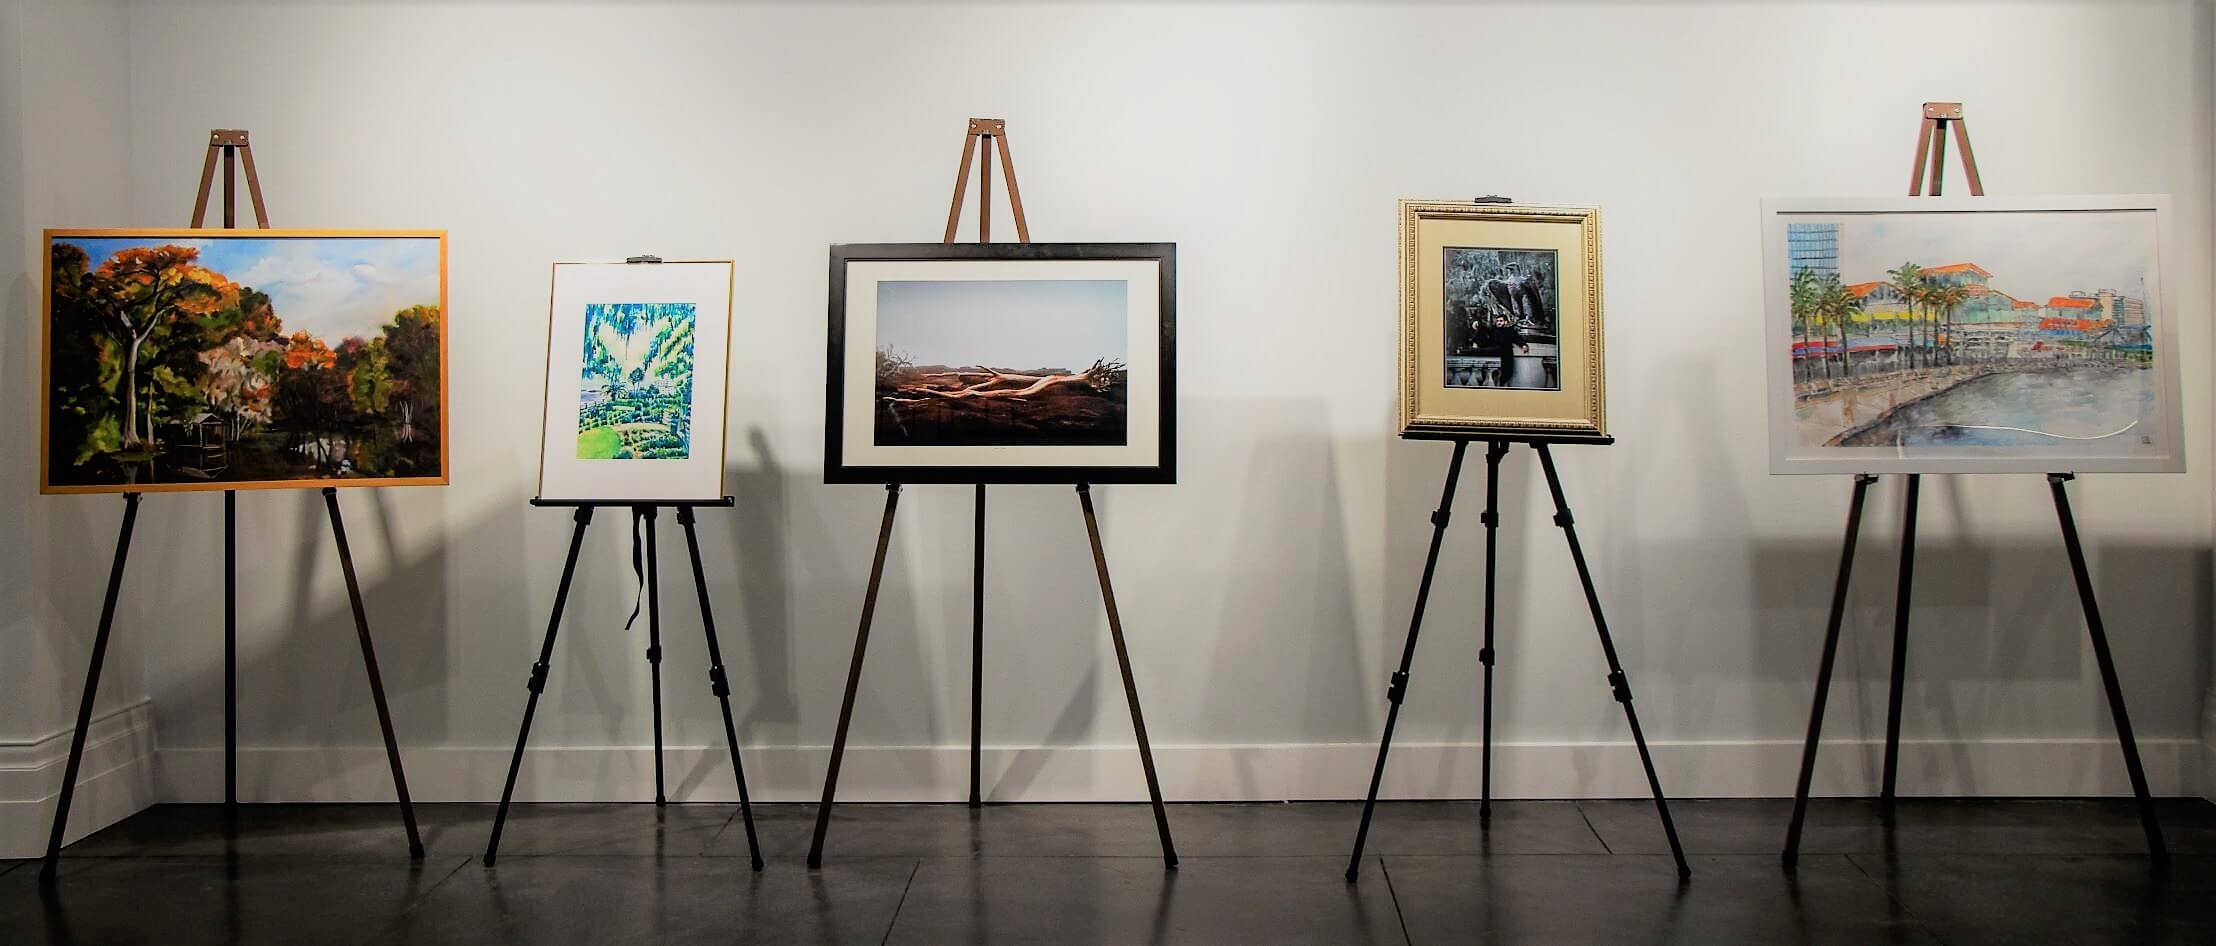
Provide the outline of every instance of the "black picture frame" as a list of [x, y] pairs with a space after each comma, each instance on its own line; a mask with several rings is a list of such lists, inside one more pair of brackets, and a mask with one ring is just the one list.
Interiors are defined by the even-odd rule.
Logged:
[[[826, 483], [913, 484], [946, 483], [1012, 484], [1118, 483], [1167, 484], [1175, 483], [1176, 435], [1176, 316], [1175, 243], [965, 243], [833, 244], [829, 256], [827, 375], [825, 393], [825, 479]], [[1151, 466], [983, 465], [850, 465], [844, 460], [843, 429], [847, 327], [847, 275], [849, 263], [860, 261], [929, 261], [934, 260], [1051, 261], [1100, 260], [1144, 260], [1159, 263], [1159, 389], [1157, 462]]]

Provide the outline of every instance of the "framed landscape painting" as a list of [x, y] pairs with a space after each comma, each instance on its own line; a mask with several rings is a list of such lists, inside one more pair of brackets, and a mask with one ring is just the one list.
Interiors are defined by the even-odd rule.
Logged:
[[1764, 202], [1766, 360], [1773, 473], [2177, 472], [2184, 469], [2174, 317], [2162, 284], [2167, 198], [2156, 196], [1776, 200]]
[[932, 244], [841, 244], [831, 247], [826, 474], [827, 482], [968, 482], [1171, 483], [1175, 478], [1175, 247], [1164, 243], [1050, 244]]
[[1541, 437], [1558, 440], [1606, 441], [1599, 219], [1597, 208], [1405, 200], [1400, 202], [1400, 419], [1403, 438]]
[[40, 490], [46, 493], [131, 492], [298, 487], [444, 484], [447, 480], [445, 233], [435, 230], [46, 229]]
[[651, 501], [714, 501], [723, 498], [725, 405], [734, 267], [733, 261], [650, 263], [556, 263], [553, 269], [539, 492], [542, 501], [638, 502]]

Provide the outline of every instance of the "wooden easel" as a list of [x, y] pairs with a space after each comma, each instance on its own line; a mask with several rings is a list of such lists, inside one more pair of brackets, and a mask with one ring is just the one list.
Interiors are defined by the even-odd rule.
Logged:
[[[126, 504], [48, 845], [42, 868], [42, 878], [51, 881], [55, 876], [77, 781], [141, 493], [122, 492]], [[424, 853], [398, 748], [335, 487], [321, 487], [349, 597], [349, 602], [409, 844], [411, 859], [422, 860]], [[225, 836], [235, 836], [237, 807], [236, 672], [237, 663], [236, 604], [236, 489], [224, 489], [224, 520]], [[258, 229], [270, 228], [247, 130], [241, 129], [211, 130], [190, 224], [195, 229], [203, 227], [219, 158], [222, 166], [222, 228], [236, 229], [235, 182], [237, 166], [242, 162]]]
[[[968, 124], [942, 243], [955, 243], [972, 161], [976, 157], [979, 185], [978, 243], [990, 242], [993, 152], [997, 150], [1019, 242], [1031, 242], [1002, 119], [970, 118]], [[1074, 486], [1079, 499], [1149, 793], [1166, 867], [1174, 869], [1178, 862], [1169, 826], [1088, 484]], [[820, 867], [832, 807], [901, 487], [898, 483], [886, 484], [887, 496], [855, 645], [807, 863], [811, 868]], [[981, 808], [981, 728], [984, 608], [986, 484], [975, 484], [974, 520], [971, 739], [968, 806]]]
[[[2075, 474], [2050, 472], [2047, 477], [2060, 528], [2150, 852], [2157, 865], [2166, 861], [2167, 854], [2069, 501], [2066, 486]], [[1782, 858], [1786, 870], [1795, 869], [1809, 799], [1822, 722], [1839, 642], [1854, 555], [1868, 487], [1879, 478], [1871, 474], [1854, 475], [1847, 522], [1797, 784], [1794, 807]], [[1900, 731], [1921, 474], [1908, 473], [1905, 480], [1901, 549], [1895, 604], [1887, 723], [1879, 804], [1889, 817], [1896, 799]], [[1939, 196], [1942, 190], [1946, 136], [1951, 124], [1972, 196], [1984, 194], [1959, 102], [1926, 102], [1916, 148], [1909, 196]], [[1927, 162], [1930, 187], [1925, 187]]]

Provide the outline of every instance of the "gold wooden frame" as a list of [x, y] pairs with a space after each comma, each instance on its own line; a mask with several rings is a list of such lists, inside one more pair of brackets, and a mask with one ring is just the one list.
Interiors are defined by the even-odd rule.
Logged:
[[[657, 260], [650, 262], [570, 260], [552, 262], [549, 269], [549, 308], [545, 357], [542, 363], [542, 406], [540, 432], [539, 466], [535, 488], [539, 498], [544, 498], [544, 478], [546, 458], [545, 424], [551, 407], [550, 375], [544, 369], [552, 360], [554, 302], [561, 266], [633, 265], [650, 266], [665, 264], [696, 265], [722, 264], [728, 267], [726, 302], [723, 402], [725, 406], [724, 433], [720, 435], [717, 496], [722, 497], [728, 494], [729, 389], [731, 378], [731, 355], [736, 333], [736, 259], [689, 259], [684, 260]], [[649, 505], [655, 501], [641, 501]]]
[[[449, 366], [451, 348], [450, 311], [448, 305], [448, 231], [435, 229], [310, 229], [132, 228], [45, 228], [41, 240], [41, 385], [39, 423], [39, 479], [41, 495], [183, 492], [239, 490], [448, 485], [452, 465], [450, 433], [451, 409]], [[377, 478], [371, 477], [129, 484], [56, 485], [50, 482], [51, 357], [52, 353], [52, 241], [58, 237], [121, 237], [227, 239], [385, 237], [392, 238], [436, 238], [439, 249], [439, 382], [440, 386], [439, 473], [435, 476]]]
[[[1605, 439], [1604, 325], [1601, 280], [1600, 210], [1590, 207], [1405, 200], [1399, 202], [1399, 303], [1401, 314], [1399, 358], [1399, 418], [1402, 437], [1481, 437], [1487, 434], [1564, 439]], [[1501, 248], [1522, 248], [1513, 243], [1558, 227], [1570, 230], [1533, 249], [1557, 249], [1570, 258], [1560, 279], [1557, 324], [1561, 345], [1559, 390], [1449, 388], [1426, 379], [1428, 364], [1443, 372], [1443, 339], [1428, 337], [1442, 325], [1441, 289], [1420, 284], [1426, 246], [1446, 244], [1448, 230], [1468, 235], [1494, 233], [1512, 241]], [[1571, 318], [1583, 320], [1578, 332], [1559, 331], [1563, 326], [1580, 324]]]

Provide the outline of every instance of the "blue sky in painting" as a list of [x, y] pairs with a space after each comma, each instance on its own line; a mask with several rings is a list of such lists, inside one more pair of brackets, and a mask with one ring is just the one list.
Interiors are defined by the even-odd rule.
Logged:
[[982, 366], [1012, 369], [1053, 368], [1081, 371], [1097, 359], [1125, 360], [1127, 345], [1127, 283], [1121, 280], [890, 280], [878, 282], [877, 345], [897, 348], [918, 365]]
[[96, 266], [121, 249], [134, 246], [185, 245], [200, 248], [200, 264], [221, 273], [233, 281], [269, 294], [287, 333], [306, 330], [334, 346], [349, 337], [371, 338], [401, 309], [414, 305], [436, 305], [439, 301], [439, 246], [436, 237], [345, 238], [196, 238], [150, 239], [66, 237], [55, 240], [80, 246]]
[[2147, 275], [2157, 256], [2156, 220], [2153, 212], [2013, 212], [1980, 214], [1942, 213], [1840, 217], [1839, 262], [1842, 279], [1848, 283], [1890, 279], [1886, 272], [1906, 260], [1927, 267], [1963, 262], [1974, 263], [1992, 273], [1991, 288], [2021, 300], [2039, 303], [2077, 291], [2113, 289], [2143, 300], [2148, 297]]

